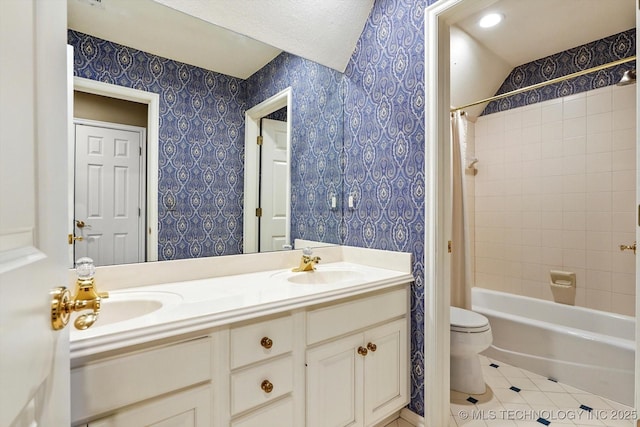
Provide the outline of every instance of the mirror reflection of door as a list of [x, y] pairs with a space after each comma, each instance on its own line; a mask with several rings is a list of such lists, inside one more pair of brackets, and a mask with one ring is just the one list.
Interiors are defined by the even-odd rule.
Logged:
[[92, 258], [97, 266], [140, 262], [145, 260], [145, 179], [145, 159], [144, 152], [145, 130], [139, 127], [97, 122], [75, 122], [75, 147], [74, 213], [75, 229], [74, 254], [75, 259], [86, 256]]
[[259, 252], [282, 250], [287, 243], [286, 239], [287, 199], [286, 184], [289, 179], [289, 169], [287, 159], [287, 122], [265, 118], [261, 120], [262, 142], [260, 149], [260, 174], [259, 195], [261, 214], [259, 221]]
[[244, 178], [243, 253], [275, 251], [291, 249], [291, 185], [290, 181], [291, 153], [291, 106], [292, 92], [291, 88], [287, 88], [250, 108], [245, 112]]

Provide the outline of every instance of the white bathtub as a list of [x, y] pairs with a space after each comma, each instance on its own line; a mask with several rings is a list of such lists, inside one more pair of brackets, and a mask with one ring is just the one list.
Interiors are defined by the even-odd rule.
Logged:
[[635, 318], [627, 316], [567, 305], [474, 287], [472, 291], [473, 310], [482, 314], [489, 319], [493, 334], [493, 345], [483, 353], [489, 357], [530, 371], [586, 391], [632, 406], [634, 395]]

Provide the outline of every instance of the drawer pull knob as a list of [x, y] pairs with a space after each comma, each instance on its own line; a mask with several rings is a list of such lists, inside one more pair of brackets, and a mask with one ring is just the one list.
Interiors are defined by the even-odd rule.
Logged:
[[261, 388], [263, 391], [267, 393], [271, 393], [273, 389], [273, 384], [268, 380], [264, 380], [261, 384]]
[[365, 356], [369, 353], [368, 352], [367, 348], [360, 346], [357, 350], [358, 354], [360, 354], [361, 356]]
[[369, 342], [367, 345], [367, 349], [371, 351], [371, 352], [375, 352], [377, 349], [377, 348], [376, 344]]
[[273, 342], [270, 338], [266, 337], [263, 337], [260, 342], [261, 346], [265, 348], [265, 349], [269, 349], [272, 347], [273, 343]]

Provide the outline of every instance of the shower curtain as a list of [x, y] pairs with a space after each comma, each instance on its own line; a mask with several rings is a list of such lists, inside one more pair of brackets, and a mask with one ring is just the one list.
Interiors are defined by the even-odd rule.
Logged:
[[452, 113], [451, 122], [452, 181], [452, 227], [451, 278], [451, 305], [467, 309], [471, 309], [471, 264], [469, 246], [469, 236], [467, 214], [465, 207], [465, 167], [467, 136], [467, 120], [464, 112], [457, 111]]

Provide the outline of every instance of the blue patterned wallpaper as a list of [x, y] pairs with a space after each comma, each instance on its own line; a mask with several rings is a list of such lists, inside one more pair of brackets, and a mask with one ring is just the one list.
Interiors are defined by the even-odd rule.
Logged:
[[292, 185], [292, 239], [299, 238], [335, 243], [340, 243], [339, 229], [342, 223], [341, 205], [330, 209], [330, 194], [342, 194], [341, 156], [343, 135], [342, 116], [342, 98], [339, 92], [342, 74], [307, 60], [283, 53], [246, 81], [160, 57], [70, 30], [68, 34], [69, 44], [74, 45], [74, 75], [160, 94], [159, 167], [159, 260], [165, 260], [242, 253], [243, 209], [244, 114], [245, 110], [289, 86], [293, 86]]
[[[411, 252], [413, 256], [413, 273], [416, 280], [412, 288], [411, 309], [411, 410], [424, 415], [424, 219], [425, 183], [424, 158], [425, 153], [424, 104], [424, 8], [436, 0], [377, 0], [344, 75], [284, 53], [247, 81], [247, 85], [267, 88], [263, 94], [246, 100], [230, 97], [245, 109], [290, 85], [294, 87], [294, 119], [303, 122], [307, 126], [294, 130], [295, 157], [307, 159], [292, 166], [293, 207], [292, 234], [299, 238], [341, 242], [348, 245]], [[116, 82], [120, 74], [94, 71], [83, 56], [75, 61], [76, 75]], [[122, 83], [146, 90], [161, 90], [141, 63], [141, 74], [148, 77], [141, 81], [126, 77]], [[343, 195], [337, 213], [328, 209], [328, 198], [333, 190]], [[111, 68], [118, 46], [104, 41], [110, 55], [99, 68]], [[70, 32], [70, 42], [82, 50], [81, 44], [88, 36]], [[309, 99], [317, 99], [326, 106], [324, 111], [306, 108]], [[211, 143], [210, 150], [228, 159], [236, 159]], [[355, 197], [354, 207], [350, 210], [346, 204], [349, 193]], [[174, 185], [172, 194], [176, 195], [189, 185]], [[309, 79], [317, 77], [318, 84], [299, 82], [302, 76]], [[149, 62], [154, 56], [131, 50]], [[159, 58], [155, 62], [169, 61], [178, 70], [183, 64]], [[221, 201], [222, 211], [231, 212], [230, 206]], [[319, 212], [316, 219], [307, 213], [310, 208]], [[181, 216], [174, 214], [172, 228], [178, 230], [174, 225]], [[177, 176], [177, 169], [173, 166], [167, 173]], [[242, 176], [234, 176], [233, 183], [242, 182]], [[176, 232], [172, 233], [173, 239], [183, 240]], [[168, 181], [183, 184], [176, 177]], [[344, 128], [339, 115], [344, 113]], [[188, 152], [179, 157], [187, 160]], [[224, 224], [224, 217], [215, 225]], [[344, 208], [344, 219], [339, 215]], [[241, 211], [234, 217], [241, 218]]]
[[332, 243], [341, 243], [342, 209], [339, 196], [337, 208], [331, 209], [331, 195], [342, 195], [343, 105], [341, 90], [343, 74], [308, 60], [287, 53], [283, 53], [246, 80], [248, 99], [248, 106], [253, 106], [290, 86], [292, 90], [291, 181], [291, 230], [292, 240], [297, 238]]
[[159, 202], [158, 257], [163, 260], [242, 253], [242, 208], [243, 192], [244, 112], [246, 104], [242, 80], [167, 59], [77, 32], [68, 30], [68, 41], [74, 48], [74, 75], [86, 78], [160, 94], [159, 163]]
[[[505, 80], [496, 94], [500, 94], [531, 85], [635, 55], [636, 49], [636, 38], [635, 27], [626, 31], [540, 59], [514, 68]], [[551, 85], [495, 101], [490, 102], [483, 111], [483, 115], [489, 114], [595, 89], [615, 84], [620, 80], [624, 71], [635, 68], [636, 60], [627, 63]]]
[[425, 0], [377, 0], [345, 72], [345, 201], [350, 193], [355, 199], [354, 209], [344, 208], [344, 243], [348, 245], [407, 252], [413, 253], [413, 273], [416, 280], [412, 288], [411, 309], [411, 400], [410, 409], [419, 414], [424, 414], [424, 266], [425, 198], [424, 57], [424, 19]]

